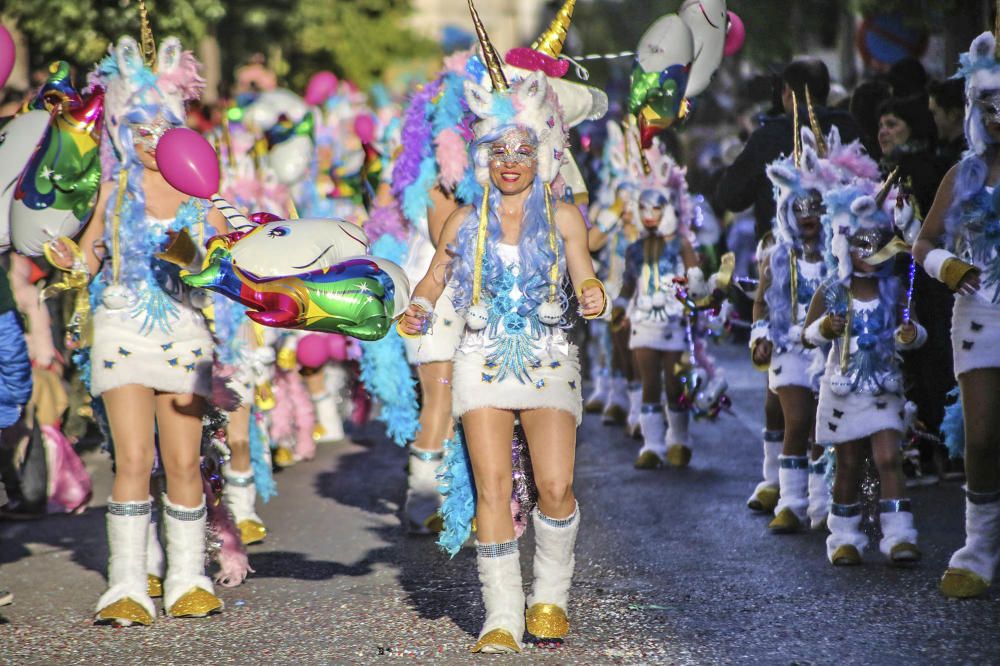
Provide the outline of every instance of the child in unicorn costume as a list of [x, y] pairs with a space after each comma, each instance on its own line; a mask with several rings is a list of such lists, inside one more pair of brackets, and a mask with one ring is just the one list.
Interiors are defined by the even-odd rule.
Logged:
[[965, 134], [969, 149], [962, 161], [948, 172], [914, 245], [914, 255], [929, 275], [956, 292], [952, 326], [954, 366], [961, 397], [946, 417], [946, 438], [960, 447], [964, 439], [966, 480], [965, 544], [953, 554], [939, 586], [943, 594], [956, 599], [984, 595], [993, 580], [1000, 555], [1000, 452], [996, 433], [1000, 430], [998, 397], [1000, 393], [1000, 200], [996, 182], [990, 182], [998, 161], [1000, 138], [1000, 61], [996, 35], [986, 32], [975, 38], [966, 54], [961, 55], [961, 66], [956, 76], [965, 78], [966, 107]]
[[[602, 175], [602, 187], [592, 211], [594, 218], [589, 234], [591, 252], [598, 252], [599, 274], [612, 295], [620, 291], [625, 271], [625, 254], [628, 246], [638, 238], [638, 175], [641, 171], [632, 158], [641, 148], [635, 126], [627, 126], [625, 132], [618, 122], [608, 121]], [[639, 436], [639, 423], [642, 400], [642, 385], [637, 380], [631, 352], [628, 348], [629, 330], [627, 326], [611, 326], [609, 321], [602, 319], [591, 323], [592, 334], [596, 340], [599, 352], [592, 363], [593, 393], [585, 400], [585, 411], [601, 413], [605, 424], [620, 422], [623, 411], [627, 404], [626, 428], [630, 436]]]
[[[685, 170], [675, 164], [656, 141], [644, 154], [649, 170], [640, 181], [639, 216], [645, 236], [628, 247], [625, 258], [625, 273], [612, 318], [616, 323], [627, 317], [631, 328], [629, 347], [635, 354], [635, 362], [642, 379], [642, 405], [639, 419], [644, 443], [634, 465], [640, 469], [656, 469], [668, 461], [675, 467], [687, 466], [691, 456], [688, 428], [689, 414], [680, 403], [682, 385], [674, 369], [689, 346], [684, 306], [677, 296], [674, 278], [686, 279], [689, 292], [695, 299], [707, 296], [709, 290], [692, 243], [690, 228], [694, 207], [687, 190]], [[667, 396], [666, 422], [662, 400], [664, 388]]]
[[883, 536], [878, 547], [891, 564], [909, 564], [921, 558], [909, 499], [904, 497], [905, 487], [901, 466], [901, 443], [907, 409], [903, 395], [898, 350], [919, 348], [926, 339], [926, 330], [909, 316], [910, 306], [893, 268], [895, 253], [905, 250], [894, 236], [893, 208], [885, 205], [889, 183], [879, 191], [877, 182], [857, 178], [849, 184], [833, 188], [824, 195], [826, 212], [823, 219], [829, 279], [816, 290], [803, 327], [802, 340], [807, 347], [831, 346], [820, 386], [816, 422], [816, 441], [834, 447], [836, 463], [833, 498], [828, 519], [827, 557], [833, 565], [860, 565], [868, 539], [861, 529], [860, 485], [867, 440], [881, 481], [880, 519]]
[[[575, 431], [582, 417], [579, 365], [575, 348], [566, 337], [568, 303], [560, 287], [571, 277], [585, 318], [600, 316], [607, 306], [603, 285], [595, 278], [587, 247], [586, 225], [578, 209], [554, 196], [562, 184], [557, 178], [566, 155], [566, 127], [558, 98], [544, 72], [530, 72], [510, 84], [482, 25], [470, 4], [493, 89], [467, 81], [464, 98], [475, 115], [473, 151], [475, 179], [483, 189], [471, 205], [459, 209], [448, 218], [428, 273], [414, 291], [414, 299], [401, 324], [409, 335], [425, 331], [433, 320], [434, 306], [448, 282], [454, 284], [456, 309], [465, 313], [466, 329], [454, 359], [453, 412], [461, 420], [468, 445], [449, 444], [444, 477], [449, 489], [442, 512], [446, 526], [440, 542], [454, 554], [469, 535], [473, 509], [477, 524], [477, 560], [487, 615], [473, 652], [520, 652], [524, 628], [540, 639], [562, 639], [568, 631], [567, 604], [580, 514], [570, 487]], [[519, 418], [535, 458], [534, 471], [540, 501], [533, 515], [536, 534], [535, 579], [526, 614], [516, 533], [510, 510], [512, 462], [505, 450], [512, 440], [515, 416]], [[476, 478], [475, 501], [470, 486], [469, 463]], [[453, 247], [454, 260], [445, 248]]]
[[797, 532], [806, 521], [814, 529], [824, 529], [830, 504], [823, 447], [812, 441], [816, 409], [815, 398], [823, 368], [821, 350], [801, 345], [802, 324], [816, 289], [826, 277], [821, 219], [824, 212], [823, 195], [834, 187], [845, 185], [855, 178], [875, 179], [879, 173], [876, 163], [864, 154], [859, 142], [843, 146], [836, 127], [824, 138], [809, 103], [810, 127], [798, 128], [797, 99], [793, 94], [796, 138], [793, 156], [781, 158], [766, 168], [777, 195], [773, 242], [766, 250], [761, 285], [755, 304], [750, 343], [753, 361], [759, 367], [768, 367], [768, 389], [779, 396], [785, 425], [781, 440], [765, 436], [764, 479], [757, 487], [750, 501], [780, 491], [769, 528], [774, 533]]
[[[104, 402], [114, 440], [117, 470], [107, 515], [110, 554], [107, 590], [98, 601], [96, 620], [121, 625], [152, 623], [155, 612], [149, 592], [159, 592], [159, 577], [147, 580], [147, 558], [158, 554], [151, 512], [149, 479], [156, 437], [169, 488], [163, 499], [167, 565], [162, 584], [165, 612], [173, 617], [201, 617], [223, 609], [205, 572], [206, 506], [199, 461], [202, 435], [202, 414], [213, 395], [213, 361], [215, 342], [202, 310], [212, 302], [207, 294], [183, 286], [176, 267], [159, 257], [172, 234], [184, 231], [198, 242], [226, 229], [225, 218], [206, 201], [190, 199], [170, 187], [156, 169], [155, 146], [166, 131], [185, 122], [184, 102], [198, 97], [204, 85], [195, 59], [172, 37], [161, 43], [158, 58], [148, 25], [144, 21], [142, 47], [130, 38], [122, 38], [90, 76], [91, 85], [106, 90], [107, 183], [102, 187], [95, 213], [82, 237], [77, 260], [63, 242], [55, 250], [57, 261], [95, 276], [92, 284], [94, 343], [90, 351], [90, 390]], [[108, 254], [106, 261], [96, 253], [100, 241]]]

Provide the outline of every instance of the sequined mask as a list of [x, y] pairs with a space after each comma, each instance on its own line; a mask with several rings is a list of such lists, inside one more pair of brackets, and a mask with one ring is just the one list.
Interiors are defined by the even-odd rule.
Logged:
[[870, 229], [862, 229], [849, 238], [850, 252], [859, 259], [865, 259], [875, 254], [887, 244], [892, 238], [892, 234], [889, 230], [880, 228], [874, 228]]
[[811, 190], [803, 195], [795, 198], [792, 204], [792, 210], [796, 218], [800, 220], [812, 217], [821, 217], [825, 212], [825, 207], [820, 193], [815, 190]]
[[533, 166], [537, 163], [538, 153], [538, 142], [525, 130], [518, 128], [507, 131], [498, 139], [490, 144], [489, 154], [491, 164], [495, 167], [506, 165], [518, 165]]
[[989, 123], [1000, 123], [1000, 89], [988, 89], [980, 92], [975, 102], [983, 114], [984, 122]]
[[132, 133], [134, 141], [146, 152], [151, 152], [155, 150], [160, 140], [167, 132], [175, 127], [173, 124], [161, 116], [157, 116], [152, 122], [146, 123], [130, 123], [129, 127]]

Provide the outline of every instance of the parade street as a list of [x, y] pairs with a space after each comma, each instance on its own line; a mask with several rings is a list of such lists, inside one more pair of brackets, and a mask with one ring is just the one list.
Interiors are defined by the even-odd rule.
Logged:
[[[636, 471], [631, 464], [639, 444], [588, 415], [580, 434], [576, 485], [583, 520], [570, 608], [572, 630], [565, 646], [555, 651], [528, 646], [523, 654], [504, 661], [559, 663], [977, 664], [1000, 662], [1000, 609], [993, 599], [949, 602], [938, 593], [937, 584], [949, 556], [963, 541], [961, 486], [953, 483], [912, 490], [924, 561], [913, 569], [889, 569], [875, 549], [868, 549], [864, 566], [835, 568], [824, 559], [823, 534], [769, 535], [764, 517], [750, 513], [743, 504], [758, 478], [763, 377], [750, 369], [743, 346], [727, 345], [714, 351], [730, 380], [734, 412], [713, 423], [692, 423], [695, 456], [689, 470]], [[386, 442], [373, 424], [348, 442], [320, 448], [317, 458], [279, 473], [279, 495], [259, 511], [270, 529], [266, 541], [249, 549], [254, 573], [237, 589], [216, 588], [226, 605], [225, 613], [212, 620], [158, 618], [151, 628], [110, 629], [91, 625], [94, 602], [104, 587], [107, 552], [104, 503], [111, 486], [110, 464], [102, 453], [84, 458], [95, 480], [95, 500], [82, 516], [51, 516], [39, 521], [0, 523], [0, 573], [17, 600], [0, 614], [0, 663], [7, 664], [290, 664], [375, 663], [400, 656], [428, 663], [466, 663], [482, 619], [473, 549], [467, 548], [450, 562], [428, 537], [407, 537], [397, 515], [405, 490], [405, 451]], [[521, 547], [523, 567], [530, 571], [531, 539]]]

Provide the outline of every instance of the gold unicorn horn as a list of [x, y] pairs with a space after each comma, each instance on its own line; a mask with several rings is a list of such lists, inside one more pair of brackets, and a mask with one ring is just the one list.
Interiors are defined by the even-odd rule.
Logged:
[[802, 150], [800, 131], [799, 127], [798, 104], [796, 93], [792, 89], [793, 123], [793, 160], [795, 168], [799, 168], [801, 164]]
[[818, 157], [826, 157], [828, 150], [822, 130], [815, 113], [809, 88], [806, 85], [805, 91], [807, 107], [807, 111], [811, 128], [816, 140], [817, 150]]
[[573, 14], [575, 8], [576, 0], [566, 0], [562, 7], [547, 29], [532, 45], [532, 49], [557, 59], [561, 54], [564, 43], [567, 37]]
[[472, 0], [468, 0], [469, 7], [474, 25], [481, 47], [485, 64], [489, 72], [494, 91], [499, 92], [508, 90], [509, 86], [502, 69], [501, 59], [490, 41], [485, 28], [476, 10]]
[[1000, 60], [1000, 0], [996, 0], [996, 14], [994, 30], [994, 35], [996, 43], [995, 52], [995, 58]]
[[887, 177], [876, 196], [875, 199], [878, 209], [882, 207], [892, 187], [900, 175], [900, 168], [897, 166]]
[[156, 48], [152, 30], [149, 20], [145, 0], [138, 0], [141, 25], [141, 50], [145, 64], [151, 69], [155, 69], [157, 61]]

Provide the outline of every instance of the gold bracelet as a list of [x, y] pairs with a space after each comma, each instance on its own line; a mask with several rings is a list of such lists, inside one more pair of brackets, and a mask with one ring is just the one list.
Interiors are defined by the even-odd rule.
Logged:
[[581, 284], [578, 290], [578, 297], [582, 296], [584, 289], [594, 286], [596, 286], [601, 290], [603, 301], [601, 309], [597, 314], [588, 316], [589, 315], [583, 315], [584, 319], [590, 320], [601, 317], [606, 311], [608, 303], [608, 299], [606, 289], [602, 281], [595, 277], [585, 279]]
[[828, 315], [820, 322], [819, 329], [820, 334], [827, 340], [832, 340], [838, 337], [838, 335], [833, 329], [832, 321]]
[[978, 268], [961, 260], [956, 257], [950, 257], [943, 262], [940, 272], [941, 280], [946, 286], [953, 291], [957, 291], [962, 282], [967, 275], [974, 271], [978, 271]]

